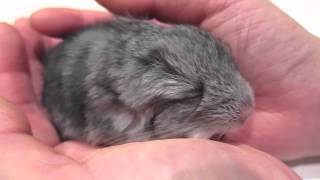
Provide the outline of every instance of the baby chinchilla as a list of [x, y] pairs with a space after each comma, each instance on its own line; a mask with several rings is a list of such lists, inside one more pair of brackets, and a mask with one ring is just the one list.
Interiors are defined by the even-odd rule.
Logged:
[[59, 45], [48, 53], [44, 59], [44, 88], [43, 101], [58, 132], [64, 140], [71, 139], [79, 140], [95, 145], [106, 146], [131, 142], [170, 138], [185, 138], [189, 137], [202, 138], [208, 138], [223, 134], [230, 128], [241, 125], [252, 111], [254, 102], [252, 90], [239, 72], [228, 49], [208, 33], [195, 27], [187, 25], [175, 25], [164, 27], [142, 20], [121, 17], [117, 17], [109, 22], [97, 24], [86, 28], [69, 36]]

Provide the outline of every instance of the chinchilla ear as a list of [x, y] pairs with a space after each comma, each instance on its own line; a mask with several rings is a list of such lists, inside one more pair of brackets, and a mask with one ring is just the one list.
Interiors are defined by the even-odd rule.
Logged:
[[149, 55], [139, 57], [136, 59], [138, 63], [145, 72], [139, 74], [137, 78], [131, 78], [131, 81], [127, 85], [127, 89], [120, 95], [120, 99], [128, 105], [134, 107], [151, 104], [173, 100], [178, 100], [193, 97], [199, 95], [201, 90], [198, 84], [195, 84], [195, 81], [191, 79], [184, 75], [181, 71], [181, 67], [179, 67], [180, 62], [169, 61], [171, 60], [163, 54], [169, 55], [168, 51], [164, 53], [160, 50], [153, 50], [147, 54]]
[[183, 99], [196, 96], [198, 94], [194, 86], [190, 83], [182, 78], [176, 77], [169, 75], [163, 74], [159, 74], [156, 72], [148, 72], [144, 74], [143, 73], [143, 77], [135, 82], [131, 82], [129, 86], [127, 91], [120, 95], [120, 99], [128, 105], [132, 107], [136, 107], [150, 104], [159, 103], [159, 101], [163, 101], [176, 100]]

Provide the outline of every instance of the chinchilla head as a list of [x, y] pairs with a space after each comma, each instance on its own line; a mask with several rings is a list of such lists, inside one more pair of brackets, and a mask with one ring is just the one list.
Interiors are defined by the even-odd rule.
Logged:
[[[239, 72], [227, 47], [208, 33], [192, 26], [185, 26], [180, 25], [164, 29], [160, 32], [154, 33], [152, 31], [147, 35], [141, 38], [137, 38], [127, 45], [129, 52], [128, 56], [130, 60], [127, 64], [127, 66], [122, 72], [129, 78], [118, 85], [123, 93], [119, 96], [121, 100], [134, 109], [139, 109], [140, 112], [148, 112], [148, 118], [143, 118], [143, 133], [142, 137], [157, 138], [195, 137], [206, 138], [223, 134], [230, 128], [241, 125], [247, 118], [252, 110], [254, 102], [253, 93], [249, 85]], [[140, 135], [133, 136], [139, 139]]]

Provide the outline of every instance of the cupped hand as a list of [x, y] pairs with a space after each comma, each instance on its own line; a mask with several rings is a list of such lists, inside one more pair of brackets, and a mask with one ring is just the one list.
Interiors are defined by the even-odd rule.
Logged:
[[[316, 138], [320, 136], [320, 82], [320, 40], [310, 34], [284, 13], [267, 0], [199, 0], [195, 1], [185, 0], [137, 0], [133, 3], [129, 0], [98, 0], [98, 2], [115, 13], [154, 17], [161, 20], [177, 23], [191, 23], [207, 30], [230, 45], [241, 72], [250, 83], [255, 91], [256, 104], [254, 113], [241, 129], [236, 132], [231, 133], [226, 137], [229, 141], [246, 143], [283, 159], [291, 159], [310, 156], [320, 155], [320, 141]], [[37, 29], [47, 34], [51, 33], [47, 22], [35, 18], [33, 22]], [[52, 21], [58, 21], [58, 16], [54, 17], [55, 10], [46, 12], [52, 14]]]
[[[165, 0], [136, 0], [134, 4], [127, 0], [100, 0], [99, 2], [114, 12], [135, 15], [149, 15], [161, 20], [179, 23], [192, 23], [210, 31], [230, 45], [241, 72], [254, 88], [256, 101], [255, 111], [251, 117], [239, 131], [228, 134], [227, 139], [229, 141], [245, 143], [272, 154], [282, 159], [292, 159], [310, 156], [320, 155], [320, 141], [318, 141], [320, 124], [319, 118], [320, 112], [320, 86], [318, 82], [320, 78], [319, 63], [320, 44], [319, 39], [313, 36], [268, 1], [264, 0], [221, 0], [217, 1], [211, 0], [192, 1], [182, 0], [173, 1]], [[49, 9], [34, 13], [31, 22], [34, 28], [45, 34], [55, 36], [62, 36], [67, 32], [71, 32], [95, 20], [99, 15], [94, 15], [86, 17], [76, 15], [76, 11], [64, 9]]]
[[[57, 44], [61, 40], [41, 35], [32, 29], [28, 19], [22, 19], [15, 22], [15, 27], [5, 24], [0, 24], [0, 79], [0, 91], [1, 95], [16, 105], [14, 105], [0, 97], [0, 179], [29, 179], [38, 180], [46, 179], [50, 180], [63, 179], [88, 179], [92, 180], [99, 179], [121, 180], [148, 179], [158, 180], [171, 179], [179, 180], [204, 179], [236, 179], [240, 177], [246, 179], [268, 179], [272, 178], [281, 179], [300, 179], [291, 170], [279, 161], [269, 155], [246, 146], [235, 146], [211, 141], [197, 140], [170, 140], [135, 143], [99, 149], [91, 147], [72, 141], [61, 143], [58, 139], [56, 132], [48, 120], [45, 111], [41, 106], [41, 75], [42, 67], [38, 57], [47, 49]], [[51, 33], [62, 33], [94, 22], [103, 19], [108, 19], [110, 15], [86, 11], [60, 10], [52, 11], [59, 12], [56, 16], [69, 17], [60, 19], [60, 23], [66, 22], [65, 26], [58, 25], [51, 29]], [[41, 13], [53, 12], [49, 10]], [[70, 21], [72, 19], [78, 21]]]
[[53, 147], [42, 143], [32, 136], [27, 120], [23, 113], [14, 106], [0, 97], [0, 151], [1, 155], [0, 174], [1, 179], [19, 180], [24, 178], [35, 180], [54, 180], [58, 179], [69, 180], [77, 179], [86, 180], [98, 180], [102, 179], [119, 180], [187, 180], [240, 179], [301, 179], [287, 167], [279, 161], [269, 155], [265, 154], [247, 146], [234, 146], [212, 141], [178, 139], [174, 140], [154, 141], [139, 143], [135, 143], [118, 146], [97, 149], [81, 144], [74, 142], [66, 142]]
[[[313, 36], [268, 1], [264, 0], [240, 0], [236, 1], [228, 0], [212, 1], [208, 0], [194, 1], [180, 0], [174, 1], [164, 0], [160, 1], [154, 0], [138, 0], [133, 4], [128, 0], [100, 0], [100, 3], [116, 13], [139, 15], [149, 15], [164, 21], [195, 24], [210, 31], [230, 45], [240, 70], [255, 90], [256, 102], [255, 112], [242, 128], [236, 132], [228, 134], [227, 141], [246, 143], [283, 159], [291, 159], [310, 156], [320, 155], [320, 141], [318, 141], [320, 124], [319, 118], [320, 112], [320, 84], [315, 82], [320, 81], [319, 65], [319, 39]], [[48, 9], [34, 14], [31, 21], [34, 28], [47, 35], [60, 36], [84, 26], [89, 22], [93, 22], [102, 15], [76, 16], [77, 12], [65, 9]]]

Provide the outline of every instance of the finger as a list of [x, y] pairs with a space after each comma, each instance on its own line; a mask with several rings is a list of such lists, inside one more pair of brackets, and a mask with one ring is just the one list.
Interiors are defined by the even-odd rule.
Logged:
[[[237, 145], [238, 148], [242, 150], [241, 155], [236, 158], [238, 160], [245, 162], [252, 162], [256, 161], [260, 163], [265, 163], [265, 167], [269, 167], [276, 169], [280, 171], [285, 175], [286, 179], [300, 179], [297, 174], [294, 173], [289, 167], [284, 165], [284, 163], [272, 156], [264, 152], [258, 150], [250, 146], [243, 144], [239, 145]], [[264, 171], [266, 170], [262, 168], [257, 168], [258, 166], [252, 168], [255, 172], [261, 171], [261, 174], [265, 174], [266, 175], [262, 177], [266, 177], [269, 173]], [[282, 179], [284, 178], [279, 178]]]
[[4, 99], [0, 97], [0, 134], [9, 133], [20, 133], [31, 134], [31, 130], [28, 122], [25, 116], [16, 106]]
[[34, 98], [33, 91], [31, 84], [31, 80], [29, 74], [28, 64], [26, 60], [27, 57], [23, 42], [19, 34], [12, 26], [5, 24], [0, 24], [0, 95], [6, 98], [10, 101], [20, 105], [28, 104], [33, 102]]
[[185, 0], [178, 0], [174, 1], [170, 0], [136, 0], [133, 4], [131, 0], [97, 0], [97, 2], [104, 6], [113, 12], [121, 14], [131, 14], [141, 16], [150, 15], [156, 17], [157, 19], [174, 22], [190, 23], [195, 24], [200, 24], [201, 22], [209, 13], [208, 9], [211, 7], [210, 12], [211, 13], [219, 12], [219, 10], [228, 5], [227, 1], [217, 1], [199, 0], [195, 1]]
[[38, 101], [40, 104], [42, 95], [43, 81], [42, 77], [43, 71], [43, 66], [41, 60], [43, 53], [49, 49], [57, 45], [61, 40], [56, 38], [52, 38], [42, 35], [34, 30], [31, 26], [30, 21], [30, 20], [26, 18], [22, 18], [15, 21], [14, 26], [19, 32], [23, 39], [26, 48], [28, 62], [34, 91]]
[[47, 9], [43, 9], [36, 12], [31, 16], [31, 25], [38, 31], [47, 35], [51, 36], [60, 37], [88, 25], [93, 24], [99, 22], [108, 20], [112, 18], [112, 14], [107, 11], [103, 12], [93, 11], [86, 10], [86, 11], [62, 8], [49, 8]]
[[[139, 177], [143, 176], [143, 179], [189, 179], [186, 177], [195, 177], [195, 179], [234, 179], [235, 174], [243, 179], [253, 178], [256, 179], [269, 179], [271, 171], [273, 179], [298, 179], [296, 175], [287, 167], [279, 161], [279, 167], [269, 160], [260, 155], [260, 151], [254, 151], [217, 142], [192, 139], [173, 139], [169, 140], [163, 140], [138, 143], [133, 143], [105, 148], [97, 149], [95, 154], [84, 162], [89, 169], [96, 167], [102, 167], [95, 170], [95, 174], [103, 174], [107, 172], [109, 179], [130, 179], [127, 175]], [[126, 173], [118, 173], [122, 169], [126, 169]], [[268, 173], [264, 170], [268, 168]], [[156, 172], [157, 176], [153, 176]]]
[[25, 18], [21, 19], [18, 19], [15, 23], [14, 27], [15, 26], [24, 40], [25, 45], [26, 49], [28, 62], [34, 91], [38, 101], [40, 104], [42, 91], [43, 84], [42, 75], [43, 69], [42, 64], [38, 58], [40, 54], [40, 53], [44, 51], [43, 36], [42, 36], [33, 30], [30, 25], [29, 20]]
[[37, 138], [43, 142], [47, 144], [56, 144], [58, 141], [58, 137], [53, 127], [43, 111], [40, 107], [36, 102], [36, 98], [33, 92], [32, 82], [30, 77], [27, 58], [27, 54], [25, 49], [23, 40], [20, 35], [18, 31], [13, 27], [9, 25], [5, 24], [0, 24], [0, 96], [2, 96], [14, 103], [24, 112], [27, 117], [32, 130], [33, 135]]

